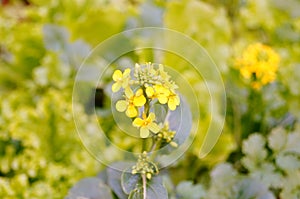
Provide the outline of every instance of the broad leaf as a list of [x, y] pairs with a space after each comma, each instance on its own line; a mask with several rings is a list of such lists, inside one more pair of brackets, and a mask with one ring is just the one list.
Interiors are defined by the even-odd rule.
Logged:
[[165, 122], [168, 111], [168, 109], [167, 105], [163, 105], [159, 103], [155, 103], [153, 106], [154, 112], [156, 116], [156, 121], [159, 125], [159, 123], [163, 123]]
[[276, 158], [276, 164], [282, 169], [288, 171], [296, 170], [300, 168], [300, 154], [292, 152], [287, 152], [283, 153], [280, 153]]
[[287, 135], [282, 127], [278, 127], [278, 128], [273, 129], [269, 136], [268, 137], [268, 144], [270, 148], [274, 151], [279, 151], [283, 149], [287, 141]]
[[113, 199], [111, 191], [108, 186], [105, 185], [100, 179], [96, 178], [87, 178], [80, 181], [71, 188], [67, 197], [65, 198], [68, 199], [76, 199], [80, 198], [91, 199]]
[[192, 116], [191, 111], [186, 99], [182, 96], [180, 96], [180, 106], [175, 109], [177, 110], [173, 111], [170, 111], [168, 116], [168, 120], [171, 131], [172, 130], [176, 131], [176, 133], [174, 139], [175, 142], [180, 145], [181, 144], [187, 139], [190, 134], [192, 125]]
[[142, 180], [140, 174], [133, 174], [131, 173], [131, 169], [126, 169], [122, 174], [121, 181], [121, 185], [123, 190], [126, 194], [130, 194], [132, 191], [132, 190], [136, 189], [138, 184], [140, 183], [141, 185]]
[[246, 180], [242, 180], [237, 186], [235, 199], [275, 199], [274, 195], [268, 190], [266, 186], [258, 181], [250, 179], [244, 179]]
[[[159, 177], [154, 177], [149, 181], [147, 181], [146, 190], [146, 198], [149, 199], [168, 199], [168, 195], [167, 191], [163, 185], [162, 183], [162, 179]], [[134, 190], [132, 190], [128, 198], [129, 199], [142, 199], [144, 195], [143, 194], [143, 187], [142, 185], [138, 185]]]
[[44, 39], [44, 41], [45, 45], [48, 50], [59, 51], [60, 51], [64, 50], [65, 46], [67, 43], [69, 39], [69, 34], [67, 29], [66, 28], [55, 25], [48, 24], [43, 27]]
[[121, 185], [121, 179], [123, 171], [132, 166], [134, 164], [127, 162], [117, 162], [108, 167], [107, 170], [108, 184], [112, 189], [119, 199], [127, 199], [127, 195], [124, 192]]
[[143, 197], [143, 190], [142, 186], [141, 186], [137, 188], [133, 190], [132, 190], [128, 197], [128, 199], [142, 199]]
[[176, 192], [179, 197], [177, 198], [182, 199], [197, 199], [204, 198], [206, 193], [205, 192], [204, 187], [203, 189], [202, 185], [195, 185], [190, 181], [183, 181], [185, 182], [181, 182], [176, 188]]
[[154, 199], [168, 199], [168, 194], [166, 189], [163, 185], [162, 183], [162, 179], [159, 177], [154, 177], [148, 182], [147, 183], [147, 192], [146, 190], [147, 197], [145, 198]]
[[99, 175], [95, 176], [103, 181], [101, 182], [104, 182], [106, 185], [108, 181], [107, 173], [107, 169], [106, 169], [104, 170], [97, 174]]

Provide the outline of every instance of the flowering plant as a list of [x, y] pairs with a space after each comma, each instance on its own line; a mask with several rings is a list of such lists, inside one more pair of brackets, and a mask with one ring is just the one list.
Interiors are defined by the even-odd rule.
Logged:
[[[300, 197], [300, 100], [300, 19], [300, 1], [254, 0], [216, 1], [212, 0], [154, 1], [141, 0], [121, 1], [21, 0], [2, 0], [0, 10], [0, 198], [60, 199], [64, 197], [80, 199], [142, 198], [146, 195], [152, 198], [191, 199], [292, 199]], [[159, 65], [148, 64], [154, 71], [147, 74], [147, 80], [159, 76], [164, 80], [169, 74], [179, 87], [173, 89], [166, 81], [139, 83], [134, 64], [148, 61], [164, 63], [162, 73]], [[193, 43], [169, 35], [167, 30], [173, 30], [203, 46], [216, 64], [217, 71], [213, 70], [202, 49], [196, 52]], [[175, 153], [185, 147], [182, 140], [190, 130], [193, 136], [192, 145], [176, 160], [166, 153]], [[211, 137], [217, 129], [222, 131], [217, 144], [200, 154], [207, 141], [213, 142]], [[93, 51], [93, 60], [89, 58], [85, 68], [81, 64], [95, 45], [105, 43], [104, 48]], [[138, 34], [131, 32], [132, 27], [158, 27], [165, 30], [163, 34], [151, 34], [151, 28], [138, 28]], [[83, 139], [97, 149], [91, 154], [107, 161], [100, 164], [88, 154], [89, 149]], [[223, 86], [205, 75], [220, 75], [226, 92], [222, 92]], [[187, 108], [185, 100], [189, 102], [193, 112], [192, 130]], [[74, 82], [78, 81], [83, 92], [74, 92]], [[148, 70], [146, 64], [138, 66], [143, 74]], [[100, 125], [103, 133], [99, 139], [94, 139], [98, 134]], [[165, 170], [165, 161], [174, 163]], [[83, 68], [86, 73], [76, 74]], [[193, 66], [202, 68], [198, 72]], [[80, 180], [87, 176], [96, 176]], [[88, 150], [84, 150], [82, 143]]]
[[[122, 71], [118, 69], [113, 72], [112, 77], [113, 83], [111, 87], [113, 94], [117, 96], [112, 102], [116, 114], [124, 114], [129, 120], [130, 125], [137, 130], [137, 134], [132, 135], [137, 137], [141, 144], [140, 153], [138, 154], [135, 162], [117, 162], [110, 165], [103, 173], [107, 176], [107, 180], [103, 179], [102, 185], [107, 184], [119, 198], [161, 199], [168, 198], [168, 193], [162, 182], [162, 178], [158, 175], [160, 170], [159, 163], [154, 160], [160, 150], [170, 144], [169, 149], [176, 149], [183, 140], [180, 136], [183, 132], [178, 132], [173, 123], [180, 122], [181, 117], [177, 117], [178, 109], [184, 107], [188, 109], [183, 98], [178, 91], [178, 87], [175, 82], [165, 70], [164, 66], [160, 64], [147, 63], [144, 65], [135, 64], [134, 68], [127, 68]], [[95, 184], [100, 179], [87, 179], [81, 181], [71, 189], [67, 198], [86, 197], [90, 194], [87, 190], [83, 188], [88, 183]], [[189, 125], [184, 133], [188, 134], [191, 124], [191, 120], [185, 123]], [[105, 190], [97, 189], [98, 196], [104, 194]], [[189, 113], [184, 117], [190, 120]], [[105, 197], [109, 198], [109, 192]], [[173, 118], [170, 123], [170, 117]]]

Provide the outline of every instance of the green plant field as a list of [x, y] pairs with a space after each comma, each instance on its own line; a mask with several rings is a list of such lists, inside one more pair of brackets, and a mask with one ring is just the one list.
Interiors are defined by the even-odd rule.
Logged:
[[[300, 199], [300, 8], [300, 1], [293, 0], [112, 0], [2, 0], [0, 4], [0, 199], [80, 199], [84, 198], [97, 199], [122, 198], [152, 199]], [[167, 32], [165, 48], [178, 49], [182, 54], [161, 51], [143, 47], [163, 42], [160, 37], [152, 37], [146, 34], [123, 36], [104, 57], [91, 56], [90, 52], [99, 53], [103, 51], [92, 50], [122, 32], [144, 27], [155, 27], [172, 31], [198, 43], [208, 55], [199, 54], [185, 42], [175, 39]], [[76, 97], [77, 76], [83, 63], [101, 69], [108, 65], [101, 77], [83, 76], [87, 81], [85, 92]], [[168, 147], [166, 151], [176, 150], [188, 136], [194, 136], [190, 147], [170, 165], [162, 156], [152, 157], [153, 150]], [[129, 174], [112, 171], [112, 167], [124, 167], [125, 163], [119, 162], [129, 159], [126, 153], [119, 153], [113, 146], [136, 155], [137, 162]], [[221, 127], [222, 133], [213, 148], [205, 153], [203, 146], [208, 142], [207, 137]], [[127, 79], [126, 74], [116, 74], [116, 70], [123, 72], [126, 68], [147, 73], [144, 77]], [[155, 65], [154, 72], [135, 68], [135, 64], [146, 65], [150, 62], [166, 66], [168, 74]], [[216, 66], [222, 85], [205, 76], [214, 72], [204, 64]], [[82, 139], [95, 136], [100, 124], [105, 135], [87, 144]], [[100, 78], [95, 97], [89, 88], [96, 89], [88, 79]], [[198, 64], [204, 75], [196, 73], [187, 56]], [[170, 124], [163, 126], [157, 123], [166, 120], [167, 111], [171, 111]], [[126, 47], [136, 49], [118, 57], [118, 52]], [[123, 133], [123, 128], [138, 132], [136, 137]], [[132, 123], [117, 125], [116, 118], [122, 121], [129, 118]], [[186, 124], [183, 131], [175, 125], [179, 121]], [[143, 193], [142, 179], [150, 192]], [[197, 62], [198, 57], [206, 57], [207, 62]], [[180, 119], [176, 110], [181, 109], [184, 116]], [[213, 95], [216, 100], [213, 108], [210, 100]], [[138, 110], [146, 113], [140, 119]], [[89, 147], [99, 151], [95, 156]], [[183, 137], [176, 138], [176, 134], [184, 133]], [[133, 85], [132, 90], [128, 91], [128, 85]], [[160, 79], [153, 83], [157, 75]], [[110, 63], [111, 56], [116, 59]], [[160, 169], [165, 163], [167, 168]], [[156, 137], [159, 142], [153, 144]]]

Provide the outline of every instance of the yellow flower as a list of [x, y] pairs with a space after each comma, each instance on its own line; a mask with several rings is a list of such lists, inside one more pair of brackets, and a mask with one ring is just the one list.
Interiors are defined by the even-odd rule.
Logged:
[[175, 110], [176, 108], [180, 103], [180, 99], [178, 95], [172, 92], [168, 89], [161, 85], [154, 85], [154, 89], [153, 87], [147, 87], [146, 89], [146, 93], [148, 97], [153, 99], [156, 98], [158, 99], [159, 103], [164, 104], [168, 103], [168, 108], [169, 106], [170, 110]]
[[148, 97], [153, 99], [156, 98], [158, 99], [159, 103], [164, 104], [166, 104], [168, 101], [168, 97], [170, 93], [169, 89], [166, 88], [161, 85], [155, 85], [152, 87], [147, 87], [146, 89], [146, 93]]
[[154, 124], [155, 118], [155, 114], [151, 112], [148, 117], [144, 114], [143, 113], [142, 118], [135, 118], [132, 124], [136, 127], [140, 127], [140, 136], [141, 138], [145, 138], [149, 137], [150, 133], [150, 131], [156, 134], [159, 132], [160, 128], [155, 122]]
[[125, 69], [125, 71], [123, 73], [119, 70], [114, 71], [113, 76], [112, 74], [112, 78], [115, 82], [112, 86], [112, 91], [115, 92], [119, 91], [120, 88], [127, 88], [129, 84], [130, 76], [130, 72], [132, 71], [128, 68], [129, 69]]
[[146, 93], [149, 98], [153, 99], [157, 98], [159, 102], [159, 103], [164, 104], [166, 104], [168, 101], [168, 97], [170, 93], [169, 89], [166, 88], [161, 85], [155, 85], [152, 87], [147, 87], [146, 89]]
[[168, 89], [161, 85], [154, 85], [155, 93], [156, 96], [158, 100], [161, 104], [166, 104], [168, 101], [168, 97], [170, 93], [169, 89]]
[[280, 56], [271, 48], [267, 46], [260, 43], [256, 43], [248, 46], [242, 54], [242, 57], [236, 60], [236, 65], [239, 69], [242, 76], [247, 79], [251, 79], [252, 81], [251, 83], [253, 88], [258, 89], [262, 86], [269, 83], [273, 82], [276, 78], [276, 74], [280, 60]]
[[143, 96], [143, 91], [142, 89], [138, 89], [136, 93], [134, 94], [132, 90], [129, 87], [125, 89], [125, 94], [126, 100], [120, 100], [116, 103], [116, 107], [117, 111], [122, 112], [127, 111], [125, 112], [128, 117], [135, 117], [139, 114], [138, 113], [137, 107], [141, 107], [142, 106], [146, 103], [146, 99], [144, 95]]
[[155, 92], [153, 88], [154, 87], [146, 87], [146, 95], [150, 98], [155, 98]]
[[172, 111], [176, 109], [177, 105], [178, 107], [180, 103], [180, 99], [178, 95], [174, 93], [170, 93], [170, 95], [168, 97], [168, 106]]

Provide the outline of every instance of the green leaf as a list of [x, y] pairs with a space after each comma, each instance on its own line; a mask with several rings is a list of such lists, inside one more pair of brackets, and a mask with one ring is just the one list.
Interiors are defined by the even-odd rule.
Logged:
[[282, 127], [278, 127], [280, 128], [273, 129], [268, 138], [268, 144], [271, 149], [276, 152], [277, 152], [283, 149], [285, 145], [287, 140], [287, 136], [284, 129]]
[[67, 29], [66, 28], [55, 25], [48, 24], [43, 27], [44, 38], [44, 42], [47, 50], [57, 51], [61, 51], [64, 50], [65, 46], [67, 43], [69, 39], [69, 34]]
[[166, 189], [163, 185], [162, 183], [162, 179], [160, 177], [156, 176], [155, 176], [148, 182], [147, 183], [147, 188], [146, 192], [147, 196], [146, 198], [153, 199], [168, 199], [168, 194]]
[[102, 199], [113, 199], [111, 191], [108, 186], [105, 185], [100, 179], [96, 178], [87, 178], [80, 181], [71, 188], [67, 197], [65, 198], [68, 199], [76, 199], [80, 198], [95, 199], [93, 198]]
[[133, 166], [133, 164], [128, 162], [117, 162], [110, 165], [111, 166], [107, 168], [107, 170], [108, 184], [112, 189], [119, 199], [126, 199], [127, 197], [127, 195], [125, 194], [121, 185], [121, 179], [123, 171], [128, 168], [132, 166]]
[[[162, 179], [159, 177], [154, 177], [149, 181], [147, 182], [146, 189], [146, 198], [149, 199], [168, 199], [168, 195], [167, 191], [163, 185], [162, 183]], [[142, 185], [138, 186], [138, 187], [131, 191], [129, 196], [128, 199], [143, 199], [143, 189]]]
[[155, 103], [153, 106], [154, 112], [156, 117], [156, 121], [159, 125], [159, 123], [163, 123], [165, 122], [168, 111], [168, 109], [167, 105], [163, 105], [159, 103]]
[[130, 194], [133, 190], [137, 188], [137, 186], [142, 179], [141, 178], [140, 174], [133, 174], [131, 173], [131, 169], [127, 169], [123, 171], [121, 179], [121, 185], [123, 190], [126, 194]]
[[217, 165], [213, 168], [213, 169], [210, 174], [212, 183], [221, 187], [225, 186], [223, 185], [230, 186], [231, 186], [236, 183], [236, 178], [238, 174], [236, 170], [232, 167], [234, 166], [228, 163], [222, 163]]
[[198, 184], [199, 185], [194, 185], [193, 182], [189, 181], [184, 181], [177, 185], [176, 190], [178, 197], [178, 199], [197, 199], [204, 198], [206, 194], [204, 189], [202, 185]]
[[101, 181], [102, 179], [102, 183], [103, 181], [106, 185], [108, 180], [107, 173], [107, 169], [106, 169], [104, 170], [99, 173], [98, 173], [96, 177], [100, 179]]
[[64, 62], [69, 64], [78, 69], [79, 67], [82, 63], [85, 58], [89, 53], [91, 49], [89, 45], [83, 41], [82, 40], [78, 40], [73, 43], [68, 43], [65, 47], [65, 53], [61, 54], [61, 58]]
[[44, 26], [43, 30], [44, 34], [44, 42], [47, 49], [50, 50], [57, 52], [60, 52], [60, 57], [63, 62], [77, 68], [80, 66], [83, 60], [88, 54], [91, 50], [89, 45], [83, 41], [81, 40], [76, 40], [76, 41], [72, 43], [69, 39], [69, 33], [67, 29], [63, 27], [48, 24]]
[[280, 153], [276, 158], [276, 164], [282, 169], [288, 171], [300, 169], [300, 154], [295, 153], [291, 152], [287, 152], [283, 153]]
[[274, 165], [270, 163], [261, 163], [261, 165], [257, 168], [251, 171], [250, 176], [258, 181], [259, 181], [265, 185], [266, 187], [270, 188], [270, 187], [274, 188], [278, 188], [282, 187], [283, 181], [283, 177], [281, 173], [280, 172], [276, 172], [276, 169]]
[[287, 151], [294, 152], [300, 154], [300, 144], [299, 146], [300, 138], [300, 134], [299, 132], [300, 130], [296, 130], [298, 131], [293, 132], [289, 134], [288, 133], [288, 138], [287, 143], [285, 149]]
[[143, 189], [141, 186], [131, 191], [128, 197], [128, 199], [143, 199]]
[[156, 6], [153, 2], [147, 1], [146, 1], [141, 5], [140, 10], [141, 8], [141, 22], [142, 26], [162, 27], [163, 25], [162, 14], [163, 16], [163, 11], [160, 7]]
[[174, 141], [179, 145], [183, 143], [188, 137], [190, 135], [192, 124], [192, 117], [191, 110], [188, 104], [186, 99], [182, 96], [180, 96], [180, 103], [179, 107], [177, 107], [175, 111], [170, 111], [167, 119], [169, 123], [170, 129], [176, 131], [175, 138], [174, 136]]
[[250, 158], [254, 160], [263, 160], [265, 159], [267, 155], [267, 151], [265, 149], [266, 140], [265, 139], [262, 135], [258, 134], [251, 134], [248, 139], [243, 142], [243, 146], [242, 149], [243, 153], [247, 155]]
[[274, 195], [267, 189], [265, 185], [258, 181], [250, 179], [245, 179], [238, 183], [238, 184], [236, 188], [236, 197], [235, 195], [234, 199], [275, 199]]

